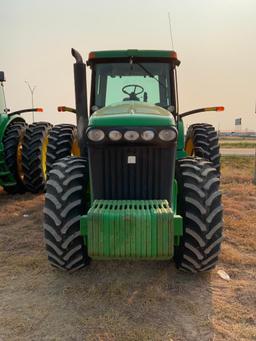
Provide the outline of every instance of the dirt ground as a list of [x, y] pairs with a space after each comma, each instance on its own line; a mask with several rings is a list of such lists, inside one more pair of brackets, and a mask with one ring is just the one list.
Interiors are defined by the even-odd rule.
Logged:
[[[44, 249], [42, 227], [42, 211], [44, 195], [36, 196], [30, 194], [10, 196], [0, 190], [0, 340], [97, 340], [101, 341], [124, 340], [203, 340], [256, 340], [256, 319], [255, 315], [256, 303], [256, 222], [256, 186], [251, 185], [253, 160], [249, 158], [225, 158], [223, 168], [222, 187], [225, 212], [225, 234], [219, 266], [209, 274], [191, 275], [177, 271], [172, 262], [92, 262], [89, 267], [73, 274], [67, 274], [52, 268], [48, 265]], [[220, 278], [216, 271], [220, 269], [224, 270], [232, 277], [229, 282]]]

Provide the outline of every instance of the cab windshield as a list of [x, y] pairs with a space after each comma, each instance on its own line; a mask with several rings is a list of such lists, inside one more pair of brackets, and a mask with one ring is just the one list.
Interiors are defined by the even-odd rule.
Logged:
[[100, 108], [111, 104], [133, 100], [134, 101], [144, 102], [157, 105], [162, 107], [167, 108], [171, 105], [170, 64], [166, 63], [106, 63], [102, 64], [100, 63], [95, 65], [95, 89], [93, 105]]

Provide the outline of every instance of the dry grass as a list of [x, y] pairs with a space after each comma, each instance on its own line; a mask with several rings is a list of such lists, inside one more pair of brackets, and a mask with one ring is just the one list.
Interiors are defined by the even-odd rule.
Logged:
[[[237, 191], [237, 187], [232, 187], [240, 184], [245, 185], [251, 185], [253, 177], [254, 171], [254, 157], [230, 156], [222, 156], [222, 167], [221, 171], [223, 176], [222, 177], [222, 184], [232, 184], [231, 188], [229, 185], [226, 189], [225, 187], [224, 190], [228, 189], [229, 195], [230, 196], [234, 195], [232, 194]], [[252, 190], [253, 186], [249, 187], [247, 191], [246, 191], [249, 195], [253, 195]]]
[[[256, 340], [255, 318], [256, 296], [255, 250], [256, 246], [256, 187], [251, 184], [253, 161], [249, 158], [223, 158], [222, 192], [225, 211], [225, 235], [220, 262], [216, 270], [208, 274], [194, 276], [177, 271], [173, 265], [166, 262], [93, 262], [90, 267], [71, 275], [53, 269], [48, 265], [44, 250], [41, 220], [42, 214], [43, 196], [8, 196], [0, 191], [0, 267], [0, 340], [97, 340], [101, 341], [124, 340], [171, 340], [176, 341], [197, 340]], [[230, 282], [223, 281], [217, 274], [218, 269], [223, 269], [232, 277]]]
[[231, 282], [223, 284], [223, 290], [213, 297], [216, 315], [214, 318], [214, 326], [220, 340], [254, 340], [256, 337], [256, 318], [255, 314], [256, 300], [256, 290], [255, 281], [256, 273], [255, 269], [256, 261], [256, 231], [255, 227], [256, 215], [256, 186], [252, 184], [253, 169], [254, 163], [253, 158], [231, 157], [225, 157], [222, 161], [222, 167], [223, 177], [222, 181], [223, 203], [225, 210], [225, 240], [222, 247], [221, 261], [218, 267], [222, 267], [227, 271], [231, 277]]
[[254, 139], [252, 139], [248, 141], [244, 140], [220, 140], [220, 144], [221, 148], [256, 148], [256, 140]]

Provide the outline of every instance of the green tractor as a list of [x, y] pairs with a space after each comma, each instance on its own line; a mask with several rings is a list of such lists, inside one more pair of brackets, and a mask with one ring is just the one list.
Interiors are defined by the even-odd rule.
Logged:
[[178, 103], [176, 68], [180, 63], [174, 51], [135, 50], [90, 52], [87, 64], [92, 72], [89, 111], [87, 106], [86, 67], [81, 56], [76, 50], [72, 49], [72, 54], [75, 59], [74, 70], [76, 109], [77, 121], [77, 131], [80, 153], [79, 157], [66, 157], [56, 162], [49, 173], [46, 192], [44, 212], [44, 222], [45, 244], [49, 262], [55, 267], [69, 271], [74, 271], [87, 265], [91, 259], [169, 260], [173, 258], [178, 268], [195, 273], [210, 270], [216, 265], [222, 240], [223, 216], [219, 186], [219, 154], [218, 137], [213, 127], [207, 124], [200, 124], [191, 128], [185, 142], [183, 117], [198, 112], [212, 110], [223, 110], [223, 107], [206, 108], [179, 114]]
[[0, 186], [2, 186], [6, 192], [13, 194], [18, 193], [22, 193], [26, 191], [26, 188], [24, 184], [24, 169], [22, 163], [22, 152], [24, 139], [26, 132], [27, 125], [24, 119], [19, 115], [23, 113], [36, 111], [40, 112], [44, 111], [40, 108], [25, 109], [10, 113], [6, 106], [4, 90], [4, 85], [5, 79], [4, 72], [0, 71], [0, 76]]

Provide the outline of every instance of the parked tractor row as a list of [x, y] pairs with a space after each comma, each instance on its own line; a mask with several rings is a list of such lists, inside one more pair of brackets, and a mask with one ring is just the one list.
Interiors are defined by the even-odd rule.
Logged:
[[34, 193], [40, 193], [45, 191], [47, 175], [55, 161], [63, 157], [70, 155], [75, 155], [79, 156], [79, 149], [77, 144], [76, 127], [71, 124], [61, 124], [54, 126], [47, 122], [38, 122], [28, 125], [24, 119], [20, 116], [22, 113], [35, 111], [42, 112], [43, 108], [34, 108], [21, 110], [10, 113], [7, 108], [3, 89], [4, 73], [0, 71], [0, 81], [1, 85], [0, 100], [0, 184], [6, 192], [12, 194], [19, 193], [21, 194], [27, 191]]

